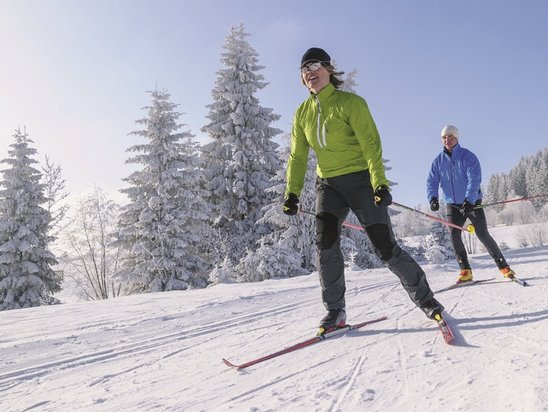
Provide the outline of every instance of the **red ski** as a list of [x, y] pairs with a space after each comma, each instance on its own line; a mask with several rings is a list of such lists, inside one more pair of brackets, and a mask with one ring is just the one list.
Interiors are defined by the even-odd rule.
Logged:
[[284, 349], [244, 363], [238, 365], [231, 362], [226, 359], [222, 359], [227, 366], [240, 370], [265, 361], [297, 350], [306, 347], [337, 335], [343, 334], [351, 330], [355, 330], [368, 325], [388, 319], [384, 316], [379, 318], [352, 325], [348, 325], [330, 332], [311, 338], [288, 347]]
[[444, 341], [448, 344], [452, 344], [455, 339], [454, 335], [450, 327], [447, 323], [445, 319], [439, 314], [436, 314], [435, 318], [434, 319], [436, 322], [444, 339]]

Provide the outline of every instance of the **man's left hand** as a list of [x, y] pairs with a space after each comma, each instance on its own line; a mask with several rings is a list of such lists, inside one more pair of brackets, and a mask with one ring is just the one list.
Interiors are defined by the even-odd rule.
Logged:
[[374, 192], [374, 202], [377, 207], [385, 207], [391, 204], [392, 202], [392, 197], [388, 188], [388, 186], [384, 185], [380, 185]]
[[465, 200], [462, 205], [460, 211], [460, 213], [464, 216], [466, 216], [474, 210], [474, 205], [467, 200]]

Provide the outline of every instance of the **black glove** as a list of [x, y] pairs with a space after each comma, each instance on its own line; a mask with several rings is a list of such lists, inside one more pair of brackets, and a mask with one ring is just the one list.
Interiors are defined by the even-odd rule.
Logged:
[[294, 215], [298, 212], [298, 208], [297, 204], [299, 203], [299, 200], [296, 194], [293, 193], [289, 193], [289, 194], [283, 205], [283, 212], [288, 215]]
[[435, 211], [434, 212], [439, 210], [439, 203], [438, 198], [435, 197], [430, 200], [430, 207], [431, 211]]
[[374, 192], [374, 201], [376, 206], [379, 207], [383, 206], [385, 207], [391, 204], [392, 202], [392, 197], [387, 186], [386, 185], [382, 185], [378, 187], [377, 187], [375, 191]]
[[464, 216], [468, 215], [470, 213], [474, 210], [474, 205], [467, 200], [465, 200], [462, 205], [460, 211], [460, 213]]

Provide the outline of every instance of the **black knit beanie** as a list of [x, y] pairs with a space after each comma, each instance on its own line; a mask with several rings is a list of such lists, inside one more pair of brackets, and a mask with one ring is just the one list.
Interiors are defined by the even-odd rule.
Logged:
[[301, 62], [301, 67], [310, 62], [314, 62], [318, 61], [324, 63], [331, 63], [331, 58], [327, 52], [320, 48], [313, 47], [307, 50], [302, 57]]

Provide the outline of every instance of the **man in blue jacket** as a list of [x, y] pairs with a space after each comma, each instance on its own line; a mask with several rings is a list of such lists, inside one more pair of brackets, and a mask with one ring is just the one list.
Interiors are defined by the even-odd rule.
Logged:
[[[470, 151], [460, 146], [458, 142], [459, 135], [457, 127], [453, 125], [446, 125], [441, 132], [441, 136], [444, 149], [433, 161], [427, 180], [427, 194], [432, 211], [439, 211], [438, 190], [441, 185], [447, 207], [447, 217], [449, 222], [462, 227], [468, 217], [475, 228], [475, 232], [480, 240], [496, 263], [503, 277], [512, 278], [515, 274], [509, 266], [495, 241], [488, 232], [486, 219], [484, 211], [481, 207], [482, 195], [481, 186], [481, 167], [478, 158]], [[462, 230], [450, 227], [452, 244], [460, 269], [457, 284], [473, 280], [472, 271], [462, 239]]]

